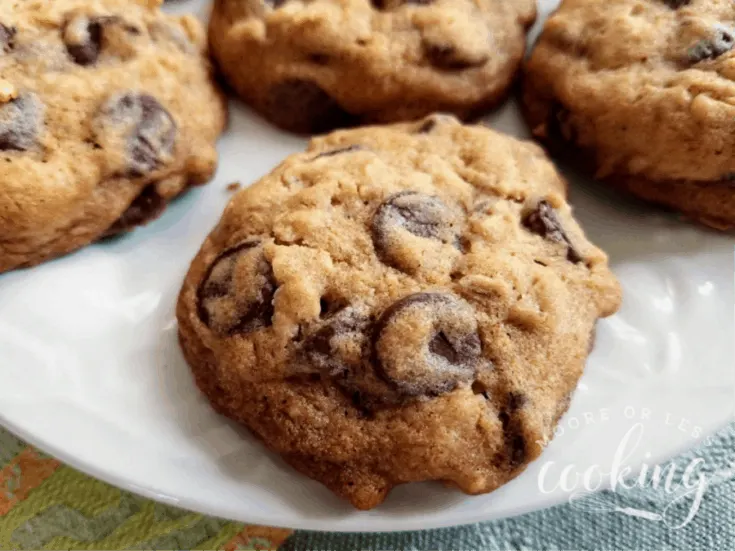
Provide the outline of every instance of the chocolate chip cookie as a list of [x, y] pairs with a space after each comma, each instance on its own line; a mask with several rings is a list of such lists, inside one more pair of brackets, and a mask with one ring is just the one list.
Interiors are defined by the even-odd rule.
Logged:
[[291, 156], [260, 181], [235, 195], [193, 262], [181, 292], [177, 310], [181, 343], [199, 386], [219, 412], [242, 423], [297, 470], [321, 482], [362, 510], [379, 505], [393, 486], [413, 481], [441, 480], [471, 494], [489, 492], [516, 476], [539, 455], [568, 404], [589, 352], [596, 319], [615, 313], [621, 299], [618, 283], [608, 268], [606, 256], [586, 239], [565, 201], [565, 184], [538, 146], [510, 138], [479, 126], [464, 126], [451, 116], [435, 116], [416, 123], [338, 131], [311, 141], [306, 152]]
[[169, 17], [159, 12], [151, 0], [57, 0], [50, 2], [23, 0], [0, 2], [0, 160], [0, 272], [31, 265], [62, 255], [104, 237], [126, 231], [157, 217], [171, 199], [193, 185], [203, 184], [212, 176], [217, 158], [214, 143], [224, 124], [226, 104], [212, 82], [210, 65], [205, 56], [205, 36], [202, 27], [193, 17]]
[[367, 122], [383, 122], [415, 119], [436, 111], [448, 111], [465, 118], [493, 106], [505, 96], [524, 54], [526, 29], [535, 19], [535, 0], [309, 0], [215, 0], [209, 33], [213, 53], [230, 83], [243, 98], [277, 126], [300, 133], [314, 133]]
[[524, 99], [527, 117], [536, 136], [588, 160], [597, 177], [649, 201], [665, 205], [707, 225], [724, 230], [735, 226], [735, 47], [735, 3], [729, 0], [565, 0], [548, 20], [525, 68]]

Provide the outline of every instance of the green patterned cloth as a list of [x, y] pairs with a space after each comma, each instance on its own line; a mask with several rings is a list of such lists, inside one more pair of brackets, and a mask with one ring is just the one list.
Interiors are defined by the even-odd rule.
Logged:
[[[610, 509], [611, 505], [661, 514], [671, 502], [671, 496], [662, 491], [604, 492], [594, 497], [594, 502], [607, 504], [600, 510], [585, 510], [565, 505], [511, 519], [450, 529], [388, 534], [345, 534], [301, 532], [245, 525], [187, 512], [140, 498], [83, 475], [34, 449], [0, 429], [0, 549], [221, 549], [227, 551], [266, 549], [297, 551], [391, 550], [518, 551], [562, 550], [591, 551], [616, 550], [702, 550], [735, 551], [735, 480], [732, 468], [735, 463], [735, 428], [735, 423], [718, 435], [711, 444], [683, 455], [675, 461], [683, 467], [697, 458], [704, 459], [703, 468], [710, 482], [696, 515], [684, 528], [674, 529], [660, 518], [638, 518]], [[670, 517], [679, 520], [687, 511], [683, 509]]]

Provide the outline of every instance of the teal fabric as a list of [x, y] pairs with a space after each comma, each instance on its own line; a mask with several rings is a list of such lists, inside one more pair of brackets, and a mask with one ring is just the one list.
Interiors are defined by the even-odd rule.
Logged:
[[[567, 504], [511, 519], [448, 529], [382, 534], [348, 534], [297, 532], [280, 549], [286, 551], [366, 551], [371, 550], [436, 551], [555, 551], [559, 550], [596, 551], [640, 550], [735, 551], [735, 422], [718, 434], [709, 445], [693, 450], [676, 458], [677, 472], [681, 475], [685, 467], [698, 458], [703, 459], [702, 470], [712, 482], [705, 492], [699, 510], [690, 523], [678, 530], [669, 525], [686, 518], [686, 511], [669, 508], [667, 515], [668, 524], [660, 520], [643, 519], [616, 512], [600, 512], [609, 509], [609, 504], [656, 512], [664, 511], [673, 499], [661, 489], [603, 492], [590, 498], [592, 506], [583, 507]], [[688, 502], [681, 507], [690, 508]]]

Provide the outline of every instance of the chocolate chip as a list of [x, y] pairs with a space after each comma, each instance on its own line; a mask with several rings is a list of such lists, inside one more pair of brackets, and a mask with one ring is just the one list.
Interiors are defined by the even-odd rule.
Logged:
[[527, 456], [526, 443], [525, 438], [517, 426], [517, 423], [510, 419], [506, 413], [501, 413], [500, 417], [504, 432], [504, 442], [506, 462], [510, 470], [514, 470], [525, 462]]
[[[416, 236], [434, 239], [440, 239], [449, 225], [444, 214], [448, 209], [444, 203], [438, 198], [411, 191], [404, 191], [391, 196], [380, 206], [373, 220], [373, 234], [383, 234], [393, 228], [402, 228]], [[457, 232], [452, 232], [454, 237]]]
[[107, 148], [113, 148], [122, 143], [126, 149], [127, 171], [134, 176], [141, 176], [155, 170], [169, 161], [173, 152], [177, 130], [176, 124], [168, 111], [151, 95], [126, 92], [110, 99], [102, 108], [97, 118], [99, 138], [99, 142], [106, 142]]
[[663, 0], [665, 4], [669, 7], [673, 9], [677, 9], [684, 6], [689, 4], [692, 0]]
[[706, 59], [714, 59], [731, 50], [735, 45], [735, 30], [719, 25], [715, 27], [712, 37], [701, 40], [689, 49], [687, 53], [687, 57], [691, 63], [697, 63]]
[[351, 126], [357, 123], [357, 118], [343, 109], [336, 101], [314, 82], [296, 79], [289, 79], [276, 84], [270, 88], [264, 107], [264, 114], [278, 126], [301, 133], [319, 133], [339, 127]]
[[11, 51], [14, 45], [14, 40], [17, 30], [15, 27], [9, 27], [1, 23], [0, 24], [0, 53], [7, 53]]
[[444, 333], [440, 331], [433, 337], [429, 343], [429, 350], [432, 354], [443, 357], [449, 364], [455, 364], [459, 362], [458, 352], [457, 352], [448, 338]]
[[131, 230], [156, 218], [165, 210], [166, 201], [158, 194], [155, 183], [145, 187], [142, 192], [138, 195], [120, 217], [105, 233], [102, 237], [108, 237]]
[[289, 0], [264, 0], [264, 3], [274, 9], [277, 9], [286, 3]]
[[326, 322], [305, 337], [299, 351], [300, 357], [304, 363], [324, 374], [335, 377], [346, 373], [348, 369], [361, 362], [363, 342], [365, 342], [369, 320], [362, 312], [355, 308], [347, 306], [330, 315]]
[[403, 191], [388, 197], [377, 210], [372, 220], [371, 229], [373, 240], [377, 254], [385, 263], [395, 267], [401, 268], [400, 248], [396, 245], [401, 241], [403, 231], [419, 237], [456, 246], [459, 234], [458, 220], [454, 212], [439, 198], [412, 191]]
[[440, 44], [424, 41], [423, 46], [425, 54], [432, 66], [442, 70], [462, 70], [483, 65], [487, 61], [487, 57], [468, 56], [452, 45], [448, 44]]
[[583, 258], [573, 246], [570, 240], [566, 234], [554, 208], [545, 199], [538, 203], [536, 209], [526, 216], [523, 222], [528, 229], [546, 239], [553, 242], [567, 245], [567, 259], [574, 264], [582, 262]]
[[82, 16], [77, 16], [67, 21], [62, 31], [62, 36], [68, 52], [72, 59], [79, 65], [86, 66], [95, 63], [99, 56], [102, 47], [103, 27], [103, 18], [99, 18]]
[[520, 433], [512, 433], [507, 435], [505, 441], [508, 452], [509, 464], [510, 469], [514, 469], [520, 466], [525, 462], [527, 455], [526, 444], [524, 436]]
[[264, 327], [271, 327], [274, 310], [272, 303], [277, 286], [270, 264], [265, 257], [260, 242], [256, 240], [248, 240], [220, 254], [210, 266], [197, 291], [199, 318], [215, 333], [222, 336], [249, 333]]
[[314, 160], [325, 157], [329, 157], [345, 153], [358, 151], [365, 150], [362, 146], [357, 144], [353, 144], [348, 146], [326, 151], [320, 153], [315, 157], [311, 160]]
[[23, 93], [18, 97], [8, 102], [0, 104], [0, 151], [7, 151], [11, 150], [24, 151], [31, 149], [37, 142], [43, 119], [43, 106], [39, 98], [34, 93]]
[[509, 469], [513, 470], [525, 462], [527, 457], [527, 448], [520, 421], [517, 412], [526, 405], [527, 399], [525, 395], [515, 392], [510, 392], [507, 397], [507, 402], [505, 407], [499, 414], [499, 419], [502, 425], [504, 436], [505, 459]]
[[481, 345], [474, 311], [465, 301], [451, 294], [439, 293], [416, 293], [399, 300], [386, 310], [377, 323], [374, 336], [373, 353], [377, 374], [403, 396], [435, 396], [452, 390], [464, 382], [468, 382], [474, 378], [481, 360]]

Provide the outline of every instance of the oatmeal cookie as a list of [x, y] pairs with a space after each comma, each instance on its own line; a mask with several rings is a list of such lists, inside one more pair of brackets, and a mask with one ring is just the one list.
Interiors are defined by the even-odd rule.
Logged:
[[210, 64], [205, 56], [205, 36], [200, 24], [192, 17], [170, 17], [162, 14], [151, 0], [17, 0], [0, 2], [0, 160], [0, 255], [0, 272], [31, 265], [68, 253], [103, 237], [123, 232], [157, 217], [171, 199], [193, 185], [205, 183], [214, 172], [217, 157], [214, 144], [225, 122], [225, 101], [212, 82]]
[[520, 64], [525, 48], [525, 31], [535, 18], [536, 0], [215, 0], [209, 32], [213, 53], [231, 85], [253, 107], [278, 126], [300, 133], [312, 133], [368, 122], [385, 122], [418, 118], [434, 111], [449, 111], [465, 118], [493, 106], [505, 96]]
[[523, 96], [527, 117], [534, 134], [552, 147], [560, 147], [586, 160], [599, 179], [629, 191], [644, 199], [676, 209], [690, 217], [715, 228], [729, 229], [735, 226], [735, 26], [735, 3], [729, 0], [564, 0], [557, 12], [549, 18], [525, 68]]
[[586, 239], [565, 201], [565, 184], [538, 146], [507, 137], [480, 126], [464, 126], [451, 116], [433, 117], [415, 123], [341, 131], [312, 140], [306, 152], [292, 155], [259, 182], [235, 195], [193, 262], [181, 292], [177, 312], [182, 347], [199, 386], [219, 412], [246, 425], [263, 442], [301, 472], [320, 481], [361, 510], [379, 505], [393, 486], [414, 481], [441, 480], [471, 494], [489, 492], [516, 476], [539, 455], [568, 404], [589, 353], [596, 319], [617, 311], [621, 291], [603, 253]]

